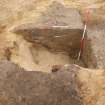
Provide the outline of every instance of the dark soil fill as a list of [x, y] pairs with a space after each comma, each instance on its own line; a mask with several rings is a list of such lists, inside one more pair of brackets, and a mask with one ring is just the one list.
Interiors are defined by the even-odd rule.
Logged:
[[3, 105], [83, 105], [82, 101], [77, 90], [75, 79], [76, 71], [75, 73], [76, 68], [74, 67], [70, 67], [70, 70], [67, 70], [63, 69], [63, 72], [61, 69], [59, 72], [55, 73], [48, 73], [33, 71], [25, 71], [25, 70], [10, 62], [6, 61], [0, 61], [0, 89], [1, 93], [0, 98], [0, 104]]

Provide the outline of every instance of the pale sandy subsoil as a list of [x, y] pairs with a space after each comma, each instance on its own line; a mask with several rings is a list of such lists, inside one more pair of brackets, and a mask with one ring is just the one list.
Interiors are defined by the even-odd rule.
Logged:
[[105, 93], [104, 88], [105, 90], [105, 84], [104, 86], [105, 82], [105, 78], [104, 77], [105, 71], [104, 69], [98, 70], [83, 69], [83, 72], [81, 69], [80, 72], [78, 74], [78, 79], [81, 81], [79, 85], [80, 90], [79, 91], [81, 95], [83, 98], [84, 105], [105, 105]]

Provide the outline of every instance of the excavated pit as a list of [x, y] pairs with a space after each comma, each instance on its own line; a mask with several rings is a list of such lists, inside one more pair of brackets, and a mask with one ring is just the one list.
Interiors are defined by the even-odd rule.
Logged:
[[[75, 64], [79, 65], [83, 67], [89, 67], [88, 63], [90, 58], [89, 57], [91, 53], [91, 50], [86, 36], [85, 39], [85, 44], [84, 52], [83, 52], [81, 57], [79, 61], [77, 59], [80, 48], [80, 41], [82, 36], [83, 30], [84, 29], [73, 29], [73, 30], [68, 27], [62, 26], [50, 27], [38, 28], [36, 27], [29, 29], [29, 24], [28, 26], [28, 31], [26, 27], [26, 29], [19, 30], [19, 33], [18, 32], [18, 31], [15, 33], [20, 34], [22, 34], [25, 40], [32, 43], [32, 46], [30, 47], [30, 51], [32, 55], [32, 58], [34, 62], [35, 66], [35, 70], [43, 71], [42, 70], [49, 72], [50, 71], [51, 71], [52, 66], [55, 65], [62, 65], [71, 64]], [[22, 25], [21, 28], [23, 27]], [[32, 24], [31, 25], [32, 27]]]

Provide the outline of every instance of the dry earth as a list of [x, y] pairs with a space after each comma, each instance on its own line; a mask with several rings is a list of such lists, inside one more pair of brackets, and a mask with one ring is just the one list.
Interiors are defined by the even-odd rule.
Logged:
[[[46, 11], [46, 9], [53, 0], [17, 0], [0, 0], [0, 59], [6, 59], [11, 60], [11, 61], [16, 63], [27, 70], [31, 71], [32, 70], [38, 70], [39, 66], [35, 64], [40, 63], [40, 65], [42, 65], [40, 68], [41, 71], [48, 71], [50, 68], [50, 66], [45, 64], [49, 63], [52, 67], [53, 64], [62, 64], [62, 65], [70, 63], [69, 59], [67, 54], [56, 54], [49, 51], [45, 48], [41, 47], [37, 50], [32, 51], [29, 49], [33, 48], [33, 44], [27, 41], [21, 36], [11, 32], [10, 30], [17, 26], [21, 24], [27, 23], [34, 22], [38, 19], [43, 11]], [[91, 18], [88, 27], [88, 35], [89, 40], [91, 40], [93, 51], [93, 55], [95, 55], [95, 60], [99, 62], [95, 68], [104, 68], [105, 66], [105, 62], [104, 64], [105, 58], [105, 49], [104, 42], [105, 44], [104, 37], [105, 39], [104, 33], [104, 29], [105, 23], [104, 25], [105, 19], [105, 1], [103, 0], [64, 0], [64, 2], [59, 0], [59, 2], [62, 2], [66, 7], [70, 7], [77, 8], [81, 13], [82, 14], [85, 8], [90, 8], [91, 14]], [[78, 73], [77, 78], [77, 82], [79, 90], [79, 94], [82, 98], [82, 101], [84, 105], [105, 105], [105, 73], [104, 69], [95, 70], [91, 69], [87, 69], [81, 68]], [[2, 97], [1, 97], [0, 101], [1, 101], [0, 105], [13, 105], [10, 103], [6, 104], [1, 102], [3, 102], [2, 99], [9, 100]], [[10, 82], [16, 77], [14, 76], [9, 82], [8, 78], [4, 83], [8, 83]], [[33, 59], [33, 53], [32, 55], [33, 52], [36, 59]], [[45, 70], [44, 66], [48, 68], [48, 70]], [[15, 91], [10, 91], [9, 95]], [[5, 97], [5, 92], [1, 94]], [[6, 70], [4, 68], [0, 70], [2, 71]], [[14, 81], [14, 86], [17, 86], [18, 82], [16, 85]], [[6, 86], [8, 86], [13, 87], [7, 84]], [[50, 56], [51, 60], [48, 60]], [[21, 95], [21, 87], [20, 91], [19, 89]], [[6, 91], [8, 94], [8, 89]], [[3, 85], [5, 88], [6, 89], [5, 85]], [[26, 73], [27, 77], [28, 73]], [[60, 80], [62, 76], [63, 75], [61, 75]], [[71, 102], [70, 104], [67, 105], [71, 105]], [[44, 54], [44, 56], [41, 55]], [[58, 81], [60, 81], [59, 78]], [[95, 63], [94, 59], [93, 60]], [[19, 82], [20, 84], [20, 79]], [[61, 104], [64, 105], [66, 104]]]

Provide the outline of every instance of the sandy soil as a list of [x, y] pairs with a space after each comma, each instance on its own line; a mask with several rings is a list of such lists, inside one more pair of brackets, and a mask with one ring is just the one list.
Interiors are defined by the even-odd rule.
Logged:
[[55, 54], [49, 51], [45, 48], [41, 46], [40, 47], [38, 46], [32, 47], [31, 43], [29, 43], [23, 39], [22, 38], [16, 41], [18, 45], [19, 42], [19, 44], [18, 48], [14, 47], [16, 48], [12, 50], [12, 54], [11, 59], [12, 61], [18, 64], [22, 67], [23, 67], [28, 70], [32, 71], [33, 70], [39, 71], [44, 70], [46, 72], [50, 72], [53, 65], [62, 65], [69, 64], [70, 62], [69, 55], [65, 54]]

